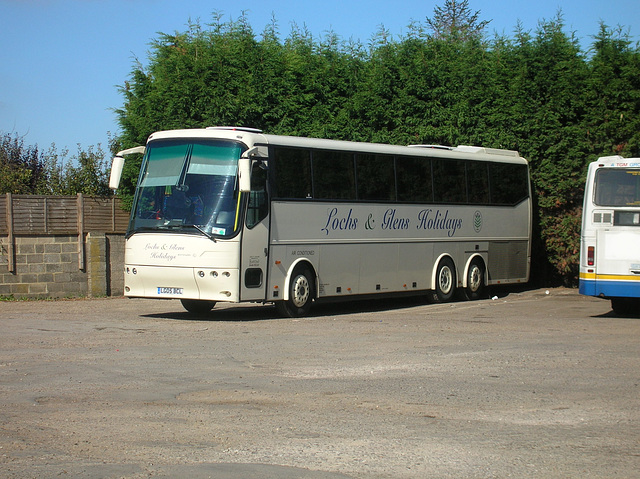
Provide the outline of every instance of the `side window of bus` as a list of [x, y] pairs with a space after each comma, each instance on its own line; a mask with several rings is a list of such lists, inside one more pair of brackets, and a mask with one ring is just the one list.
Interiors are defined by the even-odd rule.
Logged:
[[521, 201], [529, 195], [527, 170], [526, 165], [522, 165], [503, 163], [492, 163], [490, 166], [490, 175], [491, 203], [499, 205], [515, 205]]
[[406, 202], [429, 203], [433, 202], [433, 188], [431, 164], [431, 160], [427, 158], [413, 157], [400, 157], [396, 158], [397, 186], [398, 189], [397, 196], [398, 201]]
[[308, 150], [293, 148], [275, 148], [273, 156], [275, 174], [276, 178], [275, 185], [275, 195], [279, 198], [288, 198], [292, 199], [309, 198], [313, 197], [311, 170], [311, 156]]
[[467, 162], [467, 186], [469, 203], [482, 205], [489, 203], [489, 174], [488, 163], [482, 162]]
[[356, 154], [357, 189], [358, 200], [379, 201], [396, 201], [396, 194], [394, 172], [394, 157], [368, 154]]
[[354, 154], [336, 151], [314, 150], [312, 158], [313, 172], [314, 198], [319, 199], [335, 199], [356, 200], [355, 185]]
[[260, 167], [258, 163], [254, 163], [251, 175], [251, 190], [249, 194], [249, 198], [246, 219], [246, 226], [251, 229], [266, 217], [268, 213], [268, 197], [266, 183], [267, 185], [267, 171]]
[[466, 179], [465, 162], [461, 160], [437, 159], [433, 159], [434, 193], [436, 203], [456, 203], [460, 204], [467, 203]]

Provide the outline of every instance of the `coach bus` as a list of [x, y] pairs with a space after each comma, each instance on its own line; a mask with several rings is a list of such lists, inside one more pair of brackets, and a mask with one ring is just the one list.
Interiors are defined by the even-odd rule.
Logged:
[[600, 297], [611, 300], [612, 309], [618, 313], [640, 312], [640, 158], [624, 158], [620, 156], [601, 157], [589, 165], [586, 182], [583, 209], [580, 258], [579, 292], [584, 295]]
[[443, 303], [455, 297], [480, 298], [488, 285], [528, 282], [530, 266], [532, 209], [528, 163], [517, 152], [468, 146], [448, 147], [423, 145], [401, 146], [270, 135], [252, 128], [216, 127], [152, 133], [145, 145], [120, 152], [113, 161], [111, 187], [117, 187], [126, 154], [144, 153], [126, 239], [125, 260], [125, 295], [131, 297], [180, 299], [186, 310], [200, 313], [209, 311], [217, 301], [274, 303], [282, 316], [305, 316], [314, 301], [397, 293], [419, 293]]

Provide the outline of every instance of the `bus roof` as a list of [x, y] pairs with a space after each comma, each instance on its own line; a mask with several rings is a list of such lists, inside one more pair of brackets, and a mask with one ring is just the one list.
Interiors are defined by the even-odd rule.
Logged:
[[601, 157], [591, 163], [592, 167], [590, 168], [605, 167], [640, 167], [640, 158], [625, 158], [619, 155], [609, 156]]
[[385, 155], [436, 157], [441, 158], [464, 159], [473, 158], [477, 160], [526, 164], [527, 160], [519, 156], [517, 151], [462, 145], [455, 147], [436, 145], [414, 145], [404, 146], [373, 143], [278, 135], [265, 134], [260, 130], [252, 128], [225, 126], [227, 127], [213, 127], [198, 129], [187, 129], [160, 131], [150, 135], [148, 141], [176, 138], [212, 138], [231, 139], [244, 142], [248, 147], [257, 146], [278, 146], [332, 150], [339, 150], [352, 152]]

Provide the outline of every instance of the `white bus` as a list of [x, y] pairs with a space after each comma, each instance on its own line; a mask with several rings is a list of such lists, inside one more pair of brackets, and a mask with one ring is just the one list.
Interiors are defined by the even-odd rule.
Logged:
[[145, 146], [123, 151], [114, 158], [111, 186], [117, 188], [125, 154], [144, 153], [125, 245], [125, 296], [180, 299], [189, 312], [209, 311], [217, 301], [275, 303], [281, 314], [293, 317], [306, 315], [313, 301], [390, 293], [423, 293], [437, 301], [450, 301], [458, 290], [471, 300], [482, 296], [487, 285], [528, 282], [530, 266], [532, 210], [528, 163], [517, 152], [475, 147], [399, 146], [270, 135], [248, 128], [218, 127], [157, 132], [150, 136]]
[[579, 292], [584, 295], [601, 297], [611, 300], [612, 309], [619, 313], [640, 312], [640, 158], [624, 158], [620, 156], [601, 157], [589, 165], [585, 189], [582, 222], [580, 259]]

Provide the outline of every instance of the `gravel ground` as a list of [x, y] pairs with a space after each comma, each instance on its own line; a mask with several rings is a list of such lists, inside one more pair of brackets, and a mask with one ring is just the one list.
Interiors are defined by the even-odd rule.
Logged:
[[116, 298], [85, 300], [0, 303], [0, 476], [5, 478], [56, 477], [125, 478], [161, 477], [280, 478], [633, 478], [640, 477], [640, 317], [615, 317], [606, 301], [579, 296], [574, 289], [500, 291], [496, 299], [431, 305], [413, 298], [317, 306], [307, 319], [280, 319], [271, 305], [219, 305], [207, 316], [194, 316], [184, 312], [179, 302]]

